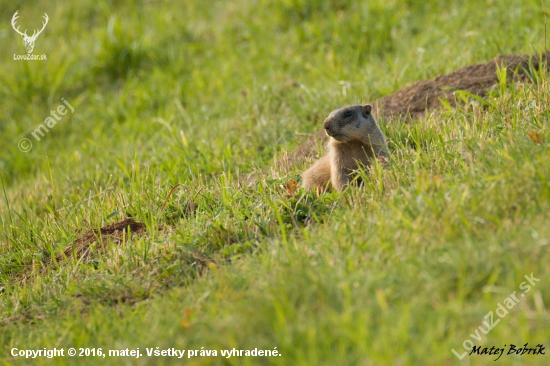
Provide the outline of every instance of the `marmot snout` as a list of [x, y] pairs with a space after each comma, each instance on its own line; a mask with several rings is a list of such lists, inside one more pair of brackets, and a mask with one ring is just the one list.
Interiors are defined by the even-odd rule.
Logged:
[[323, 190], [328, 189], [329, 180], [333, 188], [342, 191], [351, 179], [350, 175], [358, 168], [360, 164], [368, 166], [371, 159], [380, 156], [389, 157], [386, 139], [371, 113], [372, 105], [354, 105], [332, 111], [323, 123], [323, 127], [330, 138], [328, 145], [328, 154], [320, 159], [302, 175], [302, 187]]

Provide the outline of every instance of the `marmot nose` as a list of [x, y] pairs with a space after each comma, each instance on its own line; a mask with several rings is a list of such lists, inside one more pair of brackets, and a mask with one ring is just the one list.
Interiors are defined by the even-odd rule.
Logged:
[[329, 121], [325, 121], [323, 125], [324, 129], [328, 132], [332, 131], [331, 130], [331, 124], [327, 122]]

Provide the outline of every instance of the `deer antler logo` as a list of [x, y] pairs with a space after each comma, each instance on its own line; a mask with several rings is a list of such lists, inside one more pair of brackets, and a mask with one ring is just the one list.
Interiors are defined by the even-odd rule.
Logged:
[[14, 30], [19, 34], [20, 34], [23, 39], [25, 48], [26, 48], [28, 54], [32, 53], [36, 40], [39, 34], [43, 31], [47, 24], [49, 19], [46, 12], [44, 16], [45, 21], [41, 30], [34, 30], [32, 36], [28, 36], [26, 33], [27, 30], [24, 32], [19, 31], [19, 25], [16, 29], [16, 20], [18, 17], [18, 11], [16, 11], [12, 18], [11, 24]]

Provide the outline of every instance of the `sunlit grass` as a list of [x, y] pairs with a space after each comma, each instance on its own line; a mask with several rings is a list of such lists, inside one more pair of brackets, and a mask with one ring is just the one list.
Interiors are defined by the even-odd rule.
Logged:
[[[16, 362], [9, 354], [12, 347], [33, 349], [59, 347], [219, 349], [277, 348], [283, 357], [269, 358], [193, 359], [199, 364], [432, 364], [459, 363], [450, 349], [463, 350], [462, 344], [497, 303], [518, 289], [524, 275], [532, 273], [542, 281], [479, 343], [485, 346], [544, 342], [550, 339], [548, 311], [550, 285], [543, 278], [549, 269], [550, 226], [548, 222], [550, 195], [548, 74], [534, 71], [528, 84], [503, 81], [483, 100], [459, 92], [458, 108], [444, 108], [408, 125], [380, 119], [393, 157], [387, 166], [376, 164], [362, 173], [364, 186], [318, 196], [311, 192], [288, 189], [288, 182], [298, 178], [306, 165], [272, 175], [268, 168], [281, 151], [293, 151], [333, 108], [376, 99], [406, 85], [476, 62], [485, 62], [501, 53], [535, 53], [544, 47], [544, 8], [537, 2], [419, 2], [375, 1], [360, 3], [345, 0], [329, 2], [286, 1], [188, 2], [111, 2], [4, 4], [0, 12], [8, 20], [17, 9], [28, 28], [47, 11], [51, 22], [37, 40], [35, 54], [47, 53], [48, 62], [13, 61], [9, 56], [25, 52], [20, 38], [5, 22], [0, 37], [7, 56], [0, 68], [0, 195], [0, 359]], [[56, 259], [79, 235], [129, 216], [147, 225], [147, 236], [126, 236], [121, 244], [107, 243], [104, 252], [95, 246], [86, 260]], [[72, 104], [76, 111], [64, 117], [27, 154], [18, 149], [19, 138], [28, 137], [63, 98]], [[514, 361], [545, 365], [545, 357], [522, 356]], [[244, 184], [243, 174], [258, 173], [254, 184]], [[75, 364], [98, 364], [97, 358], [77, 358]], [[494, 362], [481, 356], [473, 356], [472, 364]], [[107, 364], [125, 364], [128, 359], [109, 359]], [[142, 358], [139, 364], [152, 364], [159, 360]], [[35, 364], [48, 364], [53, 360], [35, 359]], [[165, 363], [180, 364], [177, 359], [161, 359]]]

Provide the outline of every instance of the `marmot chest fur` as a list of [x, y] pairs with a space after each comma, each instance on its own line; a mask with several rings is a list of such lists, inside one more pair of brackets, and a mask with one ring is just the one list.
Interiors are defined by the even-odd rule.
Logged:
[[361, 165], [369, 166], [371, 159], [381, 156], [389, 159], [389, 154], [386, 139], [371, 113], [372, 105], [354, 105], [332, 111], [322, 125], [330, 137], [328, 144], [328, 153], [302, 174], [302, 187], [308, 189], [315, 188], [321, 191], [330, 188], [329, 183], [335, 190], [342, 191], [350, 181], [352, 173]]

